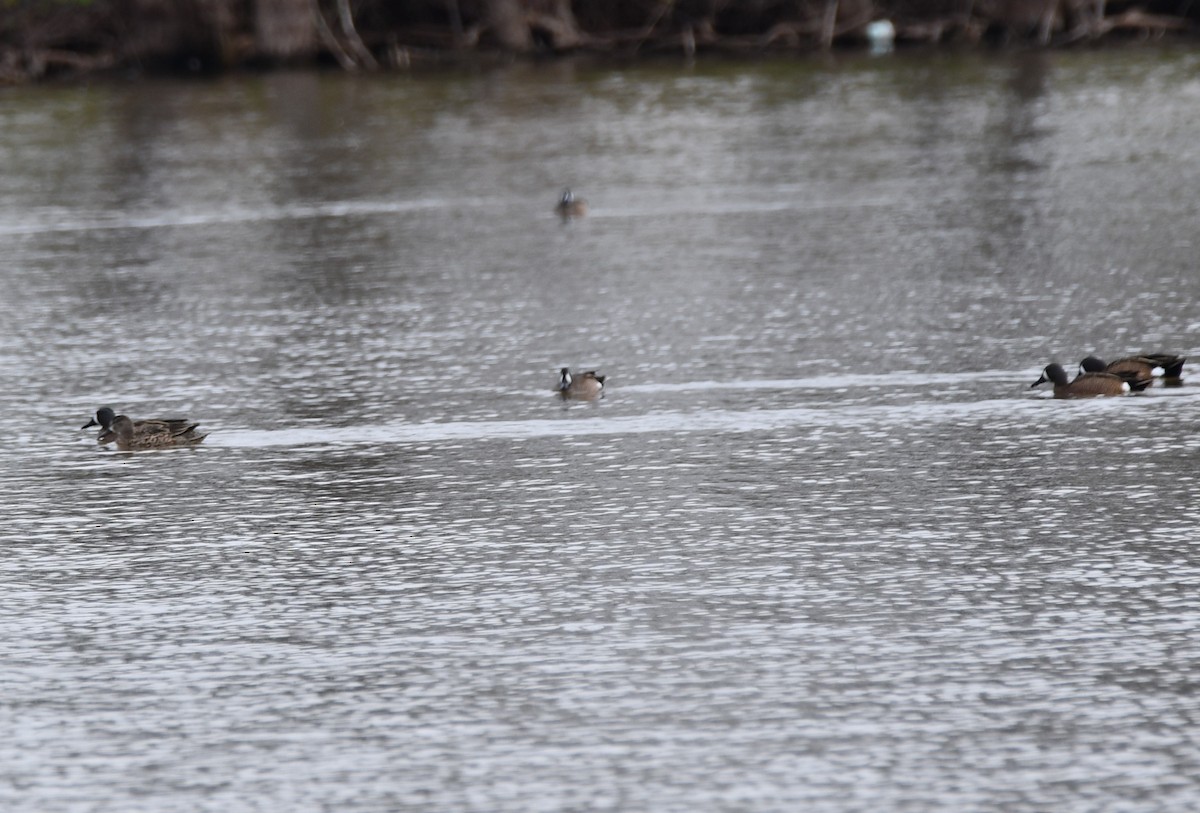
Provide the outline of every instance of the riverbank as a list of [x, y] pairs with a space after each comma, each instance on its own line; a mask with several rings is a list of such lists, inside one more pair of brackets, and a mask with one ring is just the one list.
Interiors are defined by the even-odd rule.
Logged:
[[793, 3], [560, 0], [417, 0], [403, 5], [371, 0], [0, 0], [0, 84], [111, 71], [162, 72], [216, 72], [242, 68], [334, 64], [351, 71], [401, 69], [420, 63], [450, 62], [487, 55], [538, 57], [587, 52], [625, 58], [662, 54], [803, 52], [840, 48], [886, 48], [912, 45], [1076, 47], [1087, 43], [1157, 39], [1200, 41], [1200, 4], [1087, 0], [950, 0], [939, 2], [863, 0], [799, 0]]

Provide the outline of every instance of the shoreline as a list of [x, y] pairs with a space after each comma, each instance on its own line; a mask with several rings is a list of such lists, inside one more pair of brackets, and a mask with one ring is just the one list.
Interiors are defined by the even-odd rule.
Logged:
[[1129, 44], [1200, 45], [1200, 5], [1164, 14], [1160, 3], [1069, 3], [1065, 0], [965, 0], [955, 12], [929, 13], [930, 3], [862, 0], [804, 0], [790, 5], [786, 18], [751, 4], [731, 3], [704, 16], [686, 4], [639, 0], [614, 11], [595, 0], [432, 0], [397, 11], [374, 0], [262, 0], [193, 0], [186, 4], [162, 0], [31, 0], [0, 13], [0, 86], [105, 75], [171, 76], [296, 68], [339, 68], [348, 72], [401, 71], [422, 67], [486, 66], [524, 60], [533, 64], [580, 56], [625, 63], [674, 57], [811, 55], [819, 53], [921, 49], [981, 50], [1105, 48]]

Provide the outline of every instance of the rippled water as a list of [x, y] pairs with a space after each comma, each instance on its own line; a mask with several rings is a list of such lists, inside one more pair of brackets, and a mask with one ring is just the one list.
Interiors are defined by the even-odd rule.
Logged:
[[[23, 813], [69, 811], [1178, 811], [1200, 804], [1196, 670], [1200, 660], [1200, 392], [1192, 382], [1127, 398], [1063, 403], [1028, 388], [1046, 362], [1147, 350], [1199, 354], [1200, 58], [1191, 53], [1127, 52], [640, 67], [541, 66], [482, 73], [373, 77], [289, 73], [214, 81], [5, 89], [0, 97], [1, 426], [6, 437], [0, 652], [0, 808]], [[198, 449], [122, 454], [77, 429], [102, 404], [142, 417], [188, 414], [212, 433]], [[563, 404], [551, 392], [562, 364], [609, 375], [602, 402]], [[549, 211], [563, 185], [590, 199], [591, 215], [564, 226]]]

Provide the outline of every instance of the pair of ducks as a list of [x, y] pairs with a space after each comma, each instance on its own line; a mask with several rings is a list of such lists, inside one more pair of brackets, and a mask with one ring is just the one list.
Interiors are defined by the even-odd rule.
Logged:
[[182, 418], [134, 420], [124, 415], [116, 415], [111, 408], [103, 407], [97, 411], [96, 416], [81, 428], [85, 429], [95, 426], [102, 427], [96, 440], [100, 444], [107, 444], [115, 441], [120, 451], [130, 451], [195, 445], [203, 441], [206, 435], [197, 432], [198, 424]]
[[[115, 442], [119, 451], [132, 451], [197, 445], [207, 436], [198, 432], [199, 423], [194, 423], [185, 418], [153, 419], [134, 420], [124, 415], [117, 415], [110, 407], [102, 407], [82, 429], [100, 426], [97, 443], [104, 444]], [[597, 375], [595, 371], [587, 371], [573, 376], [565, 366], [561, 371], [557, 391], [564, 400], [595, 400], [603, 396], [605, 376]]]
[[1038, 380], [1032, 384], [1031, 388], [1047, 382], [1053, 382], [1054, 397], [1059, 399], [1122, 395], [1134, 391], [1143, 391], [1149, 386], [1156, 375], [1160, 374], [1165, 384], [1179, 384], [1185, 357], [1169, 354], [1145, 354], [1123, 358], [1109, 363], [1090, 355], [1081, 362], [1079, 374], [1071, 381], [1061, 364], [1053, 363], [1047, 366]]

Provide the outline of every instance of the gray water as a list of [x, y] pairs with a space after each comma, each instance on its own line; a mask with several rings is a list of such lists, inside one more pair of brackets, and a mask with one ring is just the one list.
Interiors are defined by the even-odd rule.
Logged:
[[[0, 429], [4, 435], [0, 640], [0, 809], [22, 813], [252, 811], [652, 811], [1184, 811], [1200, 806], [1200, 433], [1200, 378], [1124, 398], [1061, 402], [1029, 387], [1046, 363], [1153, 350], [1200, 355], [1200, 54], [1143, 51], [610, 67], [583, 64], [373, 77], [307, 73], [0, 90]], [[212, 434], [196, 449], [120, 454], [78, 428], [103, 404], [136, 417], [188, 415]], [[550, 391], [563, 364], [609, 376], [603, 401], [564, 404]], [[563, 225], [550, 211], [564, 185], [590, 200], [589, 216]]]

